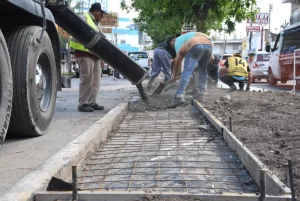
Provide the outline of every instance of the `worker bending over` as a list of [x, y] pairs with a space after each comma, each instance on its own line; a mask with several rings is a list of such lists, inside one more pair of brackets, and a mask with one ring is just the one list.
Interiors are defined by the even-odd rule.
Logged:
[[176, 57], [176, 54], [174, 50], [174, 44], [176, 37], [174, 36], [170, 36], [166, 41], [158, 45], [158, 46], [154, 51], [154, 61], [151, 73], [151, 76], [147, 86], [147, 90], [151, 90], [153, 84], [155, 80], [158, 77], [159, 73], [160, 75], [161, 69], [165, 76], [164, 80], [164, 84], [165, 83], [169, 82], [171, 78], [171, 60]]
[[181, 104], [185, 103], [184, 94], [189, 81], [195, 68], [198, 67], [199, 75], [198, 88], [196, 96], [198, 100], [202, 101], [207, 90], [207, 74], [206, 69], [209, 62], [212, 56], [212, 41], [209, 36], [203, 33], [199, 32], [189, 32], [176, 38], [175, 44], [175, 48], [176, 54], [174, 70], [172, 73], [172, 78], [171, 82], [176, 82], [176, 76], [180, 70], [183, 59], [184, 59], [184, 64], [183, 71], [181, 75], [179, 85], [174, 99], [170, 107], [174, 108]]
[[249, 91], [252, 78], [250, 69], [246, 60], [241, 58], [241, 54], [234, 54], [233, 56], [228, 58], [224, 64], [224, 66], [220, 71], [220, 79], [223, 83], [227, 84], [230, 88], [230, 92], [237, 90], [237, 88], [234, 83], [234, 82], [238, 82], [239, 83], [239, 87], [241, 91], [244, 90], [244, 82], [248, 76], [248, 83], [246, 89], [247, 91], [248, 89]]

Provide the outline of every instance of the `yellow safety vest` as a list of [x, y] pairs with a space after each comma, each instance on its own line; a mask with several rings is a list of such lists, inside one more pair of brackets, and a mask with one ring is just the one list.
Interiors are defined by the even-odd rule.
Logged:
[[[85, 48], [82, 44], [77, 41], [72, 37], [71, 41], [70, 42], [70, 48], [81, 51], [88, 52], [89, 52], [89, 50]], [[91, 14], [85, 13], [86, 18], [87, 20], [87, 24], [93, 28], [94, 30], [98, 31], [98, 27], [97, 26], [94, 22], [90, 15]]]
[[230, 76], [238, 76], [247, 77], [248, 75], [247, 67], [248, 65], [247, 61], [241, 58], [237, 57], [229, 57], [228, 60], [228, 72]]

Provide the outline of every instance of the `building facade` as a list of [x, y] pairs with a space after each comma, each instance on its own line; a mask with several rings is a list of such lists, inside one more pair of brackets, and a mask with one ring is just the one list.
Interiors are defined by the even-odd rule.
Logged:
[[228, 54], [239, 53], [237, 52], [241, 53], [242, 47], [242, 40], [240, 39], [236, 39], [238, 40], [231, 39], [233, 40], [214, 40], [214, 43], [213, 54], [218, 55]]
[[290, 23], [291, 25], [296, 24], [300, 24], [300, 3], [299, 5], [298, 0], [282, 0], [282, 3], [291, 3], [291, 12]]

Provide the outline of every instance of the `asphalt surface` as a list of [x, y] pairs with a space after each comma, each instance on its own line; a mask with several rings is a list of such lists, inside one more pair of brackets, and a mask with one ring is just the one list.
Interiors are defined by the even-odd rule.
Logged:
[[119, 103], [128, 101], [128, 96], [133, 93], [137, 93], [136, 87], [125, 79], [114, 81], [112, 77], [104, 75], [101, 80], [101, 85], [97, 101], [99, 105], [105, 106], [105, 110], [101, 111], [95, 111], [91, 113], [83, 113], [77, 111], [78, 99], [78, 93], [79, 79], [72, 79], [72, 88], [61, 90], [57, 95], [56, 109], [52, 123], [46, 135], [40, 137], [32, 138], [12, 139], [8, 138], [0, 149], [0, 195], [10, 188], [21, 179], [40, 165], [55, 153], [62, 148], [98, 120]]

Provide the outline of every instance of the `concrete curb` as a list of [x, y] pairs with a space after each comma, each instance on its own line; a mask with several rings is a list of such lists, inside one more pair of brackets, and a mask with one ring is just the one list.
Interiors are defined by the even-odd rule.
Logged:
[[80, 135], [59, 151], [50, 158], [34, 171], [29, 174], [22, 179], [3, 195], [1, 196], [0, 201], [33, 201], [36, 192], [45, 190], [53, 176], [61, 179], [66, 180], [70, 179], [71, 173], [71, 166], [75, 165], [79, 167], [82, 166], [86, 158], [91, 154], [94, 149], [107, 139], [109, 132], [113, 130], [123, 119], [128, 109], [128, 103], [121, 103], [107, 113], [104, 117], [99, 120]]
[[266, 193], [275, 195], [280, 194], [290, 194], [291, 190], [285, 185], [274, 175], [271, 172], [249, 149], [244, 146], [242, 142], [237, 139], [233, 133], [216, 118], [206, 109], [203, 105], [196, 101], [194, 101], [194, 104], [204, 115], [214, 126], [223, 136], [225, 141], [232, 150], [236, 151], [239, 158], [250, 174], [258, 185], [260, 185], [260, 170], [265, 168], [266, 172]]
[[[169, 198], [170, 201], [172, 197], [174, 200], [178, 200], [178, 198], [189, 200], [192, 198], [196, 200], [207, 201], [260, 201], [259, 195], [247, 193], [241, 193], [243, 194], [235, 193], [211, 194], [200, 194], [178, 193], [172, 193], [174, 192], [166, 193], [150, 193], [148, 194], [144, 192], [121, 192], [123, 191], [112, 192], [114, 191], [106, 192], [105, 191], [101, 192], [80, 191], [78, 196], [80, 200], [95, 201], [103, 200], [108, 201], [129, 201], [140, 200], [144, 198], [143, 200], [151, 200], [155, 197], [162, 198]], [[68, 201], [72, 199], [72, 192], [55, 192], [55, 195], [48, 192], [39, 192], [36, 201], [52, 201], [57, 200], [64, 201]], [[291, 200], [289, 196], [277, 196], [275, 197], [266, 195], [265, 201], [286, 201]]]

